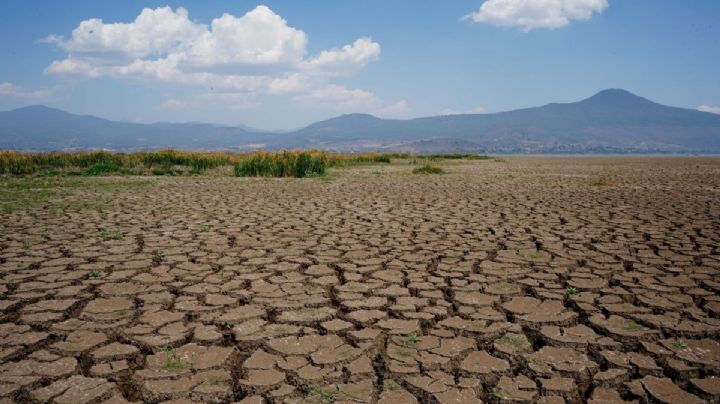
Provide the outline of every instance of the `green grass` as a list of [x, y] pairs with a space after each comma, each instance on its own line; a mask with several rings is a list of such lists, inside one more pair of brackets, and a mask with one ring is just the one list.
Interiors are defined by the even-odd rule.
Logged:
[[679, 349], [687, 349], [687, 345], [683, 339], [676, 339], [673, 344], [673, 346]]
[[505, 334], [505, 335], [497, 339], [497, 342], [503, 343], [518, 348], [522, 347], [526, 342], [526, 339], [521, 336], [517, 335], [509, 334]]
[[102, 275], [102, 271], [98, 270], [91, 270], [88, 275], [92, 278], [98, 278]]
[[567, 287], [564, 292], [565, 296], [570, 296], [574, 295], [578, 293], [578, 290], [574, 287]]
[[161, 365], [161, 370], [171, 372], [178, 372], [184, 370], [188, 365], [178, 356], [174, 346], [168, 345], [161, 348], [161, 352], [166, 353], [166, 357], [165, 362]]
[[[368, 164], [388, 164], [394, 159], [417, 159], [423, 161], [467, 159], [468, 160], [485, 160], [491, 158], [485, 155], [453, 153], [445, 154], [413, 155], [405, 153], [332, 153], [318, 150], [296, 151], [235, 153], [229, 152], [202, 152], [184, 151], [168, 149], [164, 150], [127, 153], [116, 153], [105, 151], [36, 153], [26, 153], [8, 150], [0, 150], [0, 175], [22, 176], [35, 175], [61, 177], [78, 177], [112, 175], [155, 175], [159, 176], [200, 175], [209, 170], [224, 167], [233, 168], [232, 172], [237, 176], [284, 177], [323, 177], [328, 168]], [[217, 173], [221, 174], [227, 172], [220, 169]]]
[[428, 164], [424, 164], [423, 166], [413, 169], [412, 172], [414, 174], [420, 174], [424, 175], [429, 174], [442, 174], [445, 172], [442, 168]]
[[235, 165], [234, 171], [236, 176], [241, 177], [294, 177], [298, 178], [324, 176], [328, 163], [327, 157], [323, 155], [316, 155], [306, 152], [284, 152], [277, 154], [259, 153]]
[[306, 399], [308, 402], [321, 403], [330, 403], [334, 402], [337, 394], [337, 391], [327, 387], [317, 386], [312, 386], [308, 392]]
[[415, 346], [420, 342], [421, 338], [418, 337], [416, 333], [413, 333], [409, 335], [400, 339], [400, 344], [407, 347], [414, 346]]
[[101, 238], [106, 241], [113, 240], [122, 240], [124, 237], [122, 233], [120, 231], [111, 229], [105, 229], [101, 231]]

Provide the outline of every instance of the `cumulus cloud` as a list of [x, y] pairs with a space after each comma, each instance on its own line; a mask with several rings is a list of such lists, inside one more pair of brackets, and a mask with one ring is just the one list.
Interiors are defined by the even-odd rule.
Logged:
[[479, 10], [464, 16], [463, 19], [467, 19], [477, 23], [485, 23], [498, 26], [513, 27], [518, 27], [526, 32], [536, 28], [554, 29], [566, 26], [573, 20], [582, 21], [591, 19], [593, 14], [603, 12], [608, 6], [608, 0], [486, 0], [481, 6]]
[[[214, 19], [207, 25], [192, 21], [184, 8], [161, 7], [154, 9], [145, 8], [131, 23], [108, 23], [96, 18], [81, 21], [68, 38], [52, 35], [41, 41], [53, 44], [68, 54], [64, 59], [53, 61], [45, 70], [46, 74], [83, 76], [88, 78], [107, 77], [150, 80], [244, 94], [261, 95], [295, 94], [318, 100], [340, 99], [340, 103], [379, 103], [372, 93], [362, 90], [351, 90], [329, 82], [332, 78], [356, 72], [379, 58], [381, 47], [369, 37], [362, 37], [347, 45], [321, 51], [310, 56], [307, 49], [308, 37], [302, 30], [289, 26], [287, 21], [266, 6], [261, 5], [239, 17], [227, 14]], [[250, 108], [258, 105], [254, 100], [235, 103], [240, 108]], [[176, 108], [180, 105], [171, 103], [159, 108]]]
[[22, 98], [37, 99], [44, 98], [50, 95], [51, 91], [49, 89], [29, 90], [17, 85], [11, 83], [7, 81], [0, 83], [0, 96], [14, 97], [18, 98]]
[[308, 61], [309, 66], [335, 71], [346, 71], [364, 67], [369, 63], [378, 59], [380, 52], [380, 45], [367, 37], [356, 40], [352, 45], [345, 45], [344, 47], [323, 51], [316, 57]]
[[716, 114], [720, 114], [720, 106], [701, 105], [696, 108], [699, 111], [712, 113]]

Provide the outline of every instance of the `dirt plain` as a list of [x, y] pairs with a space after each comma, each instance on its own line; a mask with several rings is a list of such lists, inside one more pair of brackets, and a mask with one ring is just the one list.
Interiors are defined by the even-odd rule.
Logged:
[[249, 179], [222, 177], [95, 178], [39, 181], [3, 180], [0, 244], [0, 402], [110, 403], [135, 402], [347, 403], [624, 402], [696, 403], [720, 401], [720, 158], [512, 157], [493, 160], [444, 163], [445, 175], [411, 175], [408, 163], [339, 169], [324, 179]]

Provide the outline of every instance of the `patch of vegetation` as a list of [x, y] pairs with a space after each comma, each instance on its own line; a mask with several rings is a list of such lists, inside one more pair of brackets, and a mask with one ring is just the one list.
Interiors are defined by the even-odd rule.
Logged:
[[687, 345], [683, 339], [676, 339], [673, 344], [673, 346], [679, 349], [687, 349]]
[[318, 176], [324, 176], [328, 163], [328, 159], [326, 155], [320, 154], [314, 154], [307, 152], [283, 152], [278, 154], [258, 153], [235, 165], [234, 171], [236, 176], [241, 177], [294, 177], [298, 178]]
[[92, 278], [99, 278], [102, 274], [103, 273], [99, 270], [91, 270], [88, 275]]
[[174, 346], [170, 345], [167, 345], [161, 348], [161, 352], [163, 352], [167, 355], [165, 361], [161, 367], [162, 371], [178, 372], [183, 370], [188, 366], [178, 355]]
[[519, 335], [511, 334], [505, 334], [505, 335], [497, 339], [498, 342], [513, 346], [514, 347], [519, 348], [523, 346], [526, 342], [526, 339]]
[[442, 168], [428, 164], [424, 164], [423, 166], [413, 169], [412, 173], [415, 174], [444, 174], [445, 172]]
[[183, 174], [182, 170], [175, 169], [168, 167], [163, 167], [159, 168], [156, 168], [151, 171], [152, 175], [157, 176], [178, 176]]
[[286, 151], [269, 153], [262, 151], [247, 153], [182, 151], [169, 149], [165, 150], [125, 153], [116, 153], [105, 151], [77, 152], [27, 153], [13, 151], [0, 151], [0, 175], [26, 176], [35, 174], [50, 177], [74, 177], [111, 175], [199, 175], [208, 170], [224, 167], [234, 167], [235, 176], [294, 177], [323, 177], [329, 167], [342, 167], [366, 164], [388, 164], [393, 159], [418, 159], [425, 162], [434, 160], [449, 159], [485, 160], [490, 158], [484, 155], [455, 153], [449, 154], [413, 155], [405, 153], [333, 153], [315, 150], [301, 151]]
[[337, 391], [328, 387], [318, 386], [312, 386], [308, 392], [306, 399], [311, 402], [320, 403], [330, 403], [334, 402], [337, 394]]
[[414, 346], [415, 346], [419, 343], [421, 339], [416, 333], [413, 333], [400, 339], [400, 344], [407, 347]]
[[164, 262], [166, 258], [165, 257], [163, 252], [158, 250], [157, 250], [153, 253], [153, 257], [152, 259], [154, 264], [159, 265]]
[[396, 351], [395, 349], [395, 354], [401, 357], [408, 357], [412, 356], [412, 352], [405, 349], [397, 349]]
[[199, 229], [200, 232], [208, 232], [210, 230], [210, 226], [208, 225], [202, 225]]
[[578, 290], [574, 287], [567, 287], [564, 292], [565, 296], [570, 296], [574, 295], [578, 293]]
[[101, 238], [106, 241], [113, 240], [122, 240], [124, 236], [123, 235], [120, 231], [116, 230], [105, 229], [101, 231]]

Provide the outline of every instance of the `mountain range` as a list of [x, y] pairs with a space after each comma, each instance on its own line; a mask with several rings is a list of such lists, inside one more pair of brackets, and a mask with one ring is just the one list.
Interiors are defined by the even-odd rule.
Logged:
[[608, 89], [575, 103], [551, 103], [543, 106], [496, 113], [435, 116], [405, 120], [382, 119], [366, 114], [350, 114], [315, 123], [301, 129], [286, 133], [266, 132], [244, 126], [230, 126], [201, 123], [163, 123], [145, 124], [109, 120], [86, 115], [77, 115], [44, 106], [30, 106], [0, 113], [0, 149], [47, 151], [56, 150], [107, 149], [121, 151], [164, 148], [204, 150], [231, 150], [311, 148], [350, 152], [355, 151], [400, 151], [420, 153], [454, 152], [483, 153], [720, 153], [720, 115], [689, 109], [661, 105], [621, 89]]

